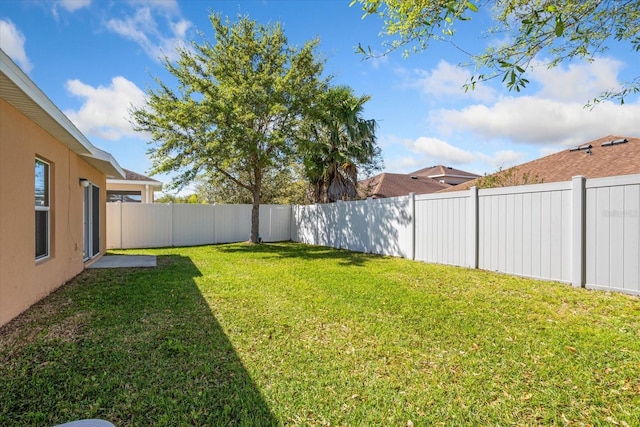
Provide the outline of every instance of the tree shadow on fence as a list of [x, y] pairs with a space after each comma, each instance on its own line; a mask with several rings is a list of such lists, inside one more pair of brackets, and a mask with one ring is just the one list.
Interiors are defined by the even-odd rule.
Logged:
[[201, 273], [188, 257], [170, 255], [158, 257], [158, 267], [153, 269], [118, 269], [86, 271], [0, 330], [0, 376], [4, 380], [0, 392], [0, 425], [53, 425], [76, 419], [99, 418], [108, 420], [119, 427], [134, 425], [172, 426], [179, 425], [236, 425], [267, 426], [279, 424], [194, 281]]
[[411, 227], [413, 220], [409, 196], [385, 199], [379, 199], [367, 201], [355, 201], [318, 205], [300, 206], [296, 212], [297, 237], [300, 242], [375, 254], [405, 257], [409, 256], [413, 248], [411, 247], [413, 228]]

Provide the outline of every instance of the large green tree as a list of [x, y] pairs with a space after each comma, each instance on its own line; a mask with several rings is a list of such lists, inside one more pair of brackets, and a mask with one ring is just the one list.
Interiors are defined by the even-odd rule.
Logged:
[[[303, 176], [302, 164], [293, 161], [285, 168], [264, 170], [263, 182], [260, 200], [262, 204], [304, 204], [308, 202], [306, 195], [307, 186]], [[252, 193], [246, 189], [219, 175], [213, 176], [205, 175], [198, 179], [195, 188], [198, 199], [207, 203], [228, 204], [252, 204]]]
[[189, 46], [179, 50], [179, 58], [174, 64], [165, 58], [165, 67], [177, 82], [172, 86], [156, 77], [157, 89], [149, 89], [145, 107], [132, 109], [132, 121], [136, 130], [150, 133], [152, 147], [150, 151], [153, 172], [172, 172], [176, 174], [172, 182], [172, 187], [181, 188], [203, 174], [221, 178], [248, 191], [251, 195], [253, 208], [250, 240], [257, 243], [259, 227], [259, 205], [266, 171], [283, 169], [290, 161], [302, 118], [326, 83], [321, 78], [324, 63], [316, 57], [317, 40], [309, 41], [299, 48], [290, 47], [280, 24], [262, 26], [246, 17], [239, 17], [235, 23], [216, 14], [211, 14], [210, 19], [215, 35], [215, 42], [194, 42]]
[[[404, 49], [405, 53], [426, 50], [432, 41], [436, 40], [449, 42], [470, 55], [479, 70], [467, 84], [466, 88], [473, 88], [476, 83], [499, 77], [509, 89], [518, 91], [527, 85], [526, 75], [532, 60], [537, 57], [548, 61], [548, 66], [552, 67], [569, 60], [580, 58], [590, 61], [607, 50], [614, 43], [626, 44], [631, 51], [640, 52], [640, 0], [473, 0], [353, 0], [351, 4], [360, 3], [366, 15], [379, 14], [384, 21], [385, 45], [389, 50]], [[482, 52], [473, 52], [459, 40], [455, 38], [456, 32], [467, 21], [472, 20], [480, 9], [488, 10], [493, 18], [492, 26], [486, 29], [485, 34], [495, 34], [503, 43], [497, 46], [493, 45]], [[615, 99], [623, 103], [626, 95], [640, 91], [640, 74], [605, 93], [594, 100]], [[364, 54], [372, 54], [372, 50], [359, 46]]]
[[319, 100], [312, 114], [304, 127], [306, 139], [300, 143], [300, 150], [307, 178], [311, 187], [313, 202], [333, 202], [339, 200], [351, 200], [357, 198], [358, 180], [359, 172], [375, 170], [379, 169], [382, 162], [379, 148], [376, 143], [376, 121], [372, 119], [364, 119], [363, 114], [364, 104], [369, 100], [369, 96], [356, 96], [351, 88], [346, 86], [330, 87]]

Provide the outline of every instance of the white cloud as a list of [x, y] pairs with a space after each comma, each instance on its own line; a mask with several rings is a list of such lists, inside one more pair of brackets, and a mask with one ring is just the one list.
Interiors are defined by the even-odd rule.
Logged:
[[473, 154], [467, 151], [463, 150], [437, 138], [424, 137], [420, 137], [408, 144], [410, 150], [417, 153], [426, 154], [437, 163], [450, 164], [462, 164], [471, 162], [476, 158]]
[[132, 82], [121, 76], [112, 78], [111, 85], [107, 87], [99, 86], [95, 88], [78, 80], [69, 80], [65, 86], [70, 93], [84, 99], [83, 105], [76, 111], [64, 111], [70, 120], [84, 133], [88, 135], [93, 135], [110, 140], [116, 140], [126, 136], [137, 136], [128, 120], [129, 115], [128, 111], [131, 106], [142, 107], [145, 101], [145, 93]]
[[508, 139], [520, 143], [573, 145], [609, 134], [640, 135], [640, 103], [620, 105], [605, 101], [592, 110], [586, 108], [580, 103], [568, 103], [527, 96], [518, 98], [503, 98], [492, 106], [472, 105], [459, 110], [451, 109], [441, 109], [429, 118], [445, 133], [449, 130], [468, 131], [488, 139]]
[[530, 78], [540, 85], [540, 90], [533, 95], [500, 97], [495, 103], [475, 104], [457, 108], [442, 108], [431, 113], [429, 120], [444, 136], [449, 136], [455, 132], [468, 132], [488, 140], [508, 140], [519, 143], [560, 146], [576, 145], [608, 134], [631, 135], [640, 135], [640, 100], [636, 99], [623, 105], [608, 101], [598, 104], [592, 109], [586, 108], [585, 103], [605, 90], [617, 86], [617, 74], [623, 65], [618, 61], [605, 58], [599, 58], [591, 63], [572, 64], [551, 69], [536, 66]]
[[[185, 39], [188, 31], [193, 25], [189, 20], [181, 19], [171, 20], [171, 14], [167, 13], [165, 17], [168, 21], [168, 30], [160, 29], [154, 13], [155, 4], [164, 2], [136, 2], [146, 5], [137, 9], [134, 15], [121, 19], [111, 19], [107, 21], [106, 26], [109, 30], [135, 42], [154, 60], [159, 61], [165, 56], [172, 60], [177, 59], [177, 48], [186, 45]], [[178, 6], [164, 7], [163, 12], [173, 11]], [[175, 3], [169, 2], [169, 6]]]
[[73, 12], [82, 8], [90, 6], [92, 0], [61, 0], [57, 2], [57, 6], [58, 5], [69, 12]]
[[4, 20], [0, 19], [0, 48], [20, 66], [27, 73], [32, 70], [33, 66], [27, 56], [24, 48], [25, 42], [24, 34], [9, 20]]
[[505, 169], [515, 165], [523, 163], [526, 157], [525, 153], [513, 151], [514, 150], [500, 150], [491, 156], [486, 154], [478, 153], [478, 157], [486, 164], [496, 169], [503, 168]]
[[397, 158], [393, 158], [385, 162], [385, 170], [391, 173], [408, 173], [420, 169], [424, 167], [424, 162], [421, 162], [419, 158], [407, 156]]
[[617, 60], [609, 58], [596, 58], [592, 63], [583, 62], [562, 67], [549, 68], [540, 61], [533, 64], [530, 74], [530, 79], [539, 83], [543, 87], [536, 97], [560, 101], [585, 103], [589, 98], [597, 96], [605, 91], [614, 89], [620, 86], [617, 76], [624, 64]]
[[469, 82], [472, 75], [468, 70], [441, 60], [436, 68], [431, 70], [414, 70], [415, 80], [408, 85], [419, 88], [425, 94], [439, 98], [446, 97], [465, 98], [484, 102], [488, 102], [495, 99], [495, 91], [487, 85], [481, 83], [477, 84], [474, 90], [470, 90], [465, 93], [463, 88], [464, 84]]

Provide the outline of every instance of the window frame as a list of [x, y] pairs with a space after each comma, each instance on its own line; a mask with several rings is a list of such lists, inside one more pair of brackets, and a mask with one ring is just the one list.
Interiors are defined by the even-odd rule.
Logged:
[[[35, 247], [34, 249], [35, 261], [41, 261], [51, 257], [51, 163], [36, 156], [34, 164], [34, 204], [35, 210], [34, 214], [35, 220], [34, 226], [35, 238], [34, 243]], [[39, 233], [38, 212], [45, 212], [45, 229], [46, 249], [43, 254], [38, 254], [39, 244]], [[37, 204], [38, 190], [38, 175], [36, 171], [39, 164], [44, 165], [43, 182], [43, 191], [41, 204]]]

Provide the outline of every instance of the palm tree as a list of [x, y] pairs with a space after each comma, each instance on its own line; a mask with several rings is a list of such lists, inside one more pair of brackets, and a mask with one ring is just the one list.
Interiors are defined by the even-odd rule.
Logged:
[[358, 180], [358, 173], [362, 168], [377, 169], [380, 163], [380, 151], [376, 144], [375, 128], [377, 123], [372, 119], [367, 120], [362, 118], [363, 105], [369, 100], [370, 96], [354, 96], [352, 88], [345, 86], [337, 86], [327, 90], [307, 125], [303, 153], [303, 160], [306, 174], [312, 188], [312, 197], [315, 202], [334, 202], [338, 200], [351, 200], [357, 198]]

